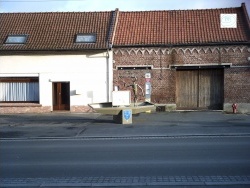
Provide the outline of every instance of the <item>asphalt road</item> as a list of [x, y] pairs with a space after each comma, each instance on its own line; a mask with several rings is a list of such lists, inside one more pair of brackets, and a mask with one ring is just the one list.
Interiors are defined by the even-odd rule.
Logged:
[[[28, 185], [28, 182], [36, 182], [40, 181], [39, 185], [53, 181], [56, 184], [68, 181], [73, 184], [77, 182], [82, 183], [99, 182], [100, 178], [110, 178], [100, 183], [116, 182], [117, 179], [122, 181], [121, 177], [123, 177], [125, 182], [135, 182], [136, 177], [138, 183], [155, 181], [155, 185], [163, 185], [164, 181], [171, 182], [170, 177], [173, 178], [172, 183], [184, 183], [182, 185], [195, 182], [195, 177], [200, 178], [196, 183], [212, 182], [214, 177], [218, 179], [213, 182], [227, 182], [234, 184], [238, 181], [245, 184], [250, 184], [250, 136], [198, 137], [193, 137], [165, 138], [137, 138], [133, 139], [115, 138], [98, 138], [72, 139], [38, 140], [1, 140], [0, 143], [0, 183], [7, 184], [16, 180], [16, 184]], [[137, 179], [141, 177], [147, 177], [146, 181]]]
[[92, 137], [120, 137], [143, 136], [171, 136], [194, 135], [246, 135], [250, 136], [250, 116], [245, 114], [227, 114], [220, 112], [177, 112], [147, 113], [143, 113], [138, 116], [133, 116], [133, 124], [129, 125], [114, 124], [112, 116], [108, 115], [94, 114], [95, 113], [85, 114], [63, 113], [37, 114], [0, 114], [0, 139], [6, 139], [55, 138], [69, 138]]

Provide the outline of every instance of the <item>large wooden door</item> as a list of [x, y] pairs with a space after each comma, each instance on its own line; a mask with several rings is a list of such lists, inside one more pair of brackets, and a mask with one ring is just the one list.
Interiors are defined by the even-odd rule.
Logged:
[[53, 85], [53, 110], [70, 110], [70, 87], [69, 82], [54, 82]]
[[222, 109], [223, 107], [224, 89], [223, 91], [224, 85], [224, 73], [223, 69], [208, 69], [202, 70], [177, 70], [176, 74], [177, 74], [176, 100], [178, 109]]

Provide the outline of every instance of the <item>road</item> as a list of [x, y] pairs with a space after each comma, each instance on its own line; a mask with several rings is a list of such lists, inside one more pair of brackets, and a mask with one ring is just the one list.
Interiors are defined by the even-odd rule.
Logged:
[[[116, 178], [121, 177], [129, 179], [132, 183], [136, 177], [145, 177], [149, 178], [143, 182], [153, 181], [151, 177], [170, 177], [174, 178], [172, 183], [177, 182], [180, 176], [179, 183], [195, 182], [195, 177], [202, 178], [196, 181], [202, 183], [207, 181], [211, 182], [213, 177], [217, 177], [216, 183], [220, 177], [222, 182], [227, 182], [235, 184], [235, 180], [245, 184], [250, 183], [250, 137], [246, 136], [238, 137], [205, 137], [195, 137], [190, 136], [186, 137], [140, 137], [132, 139], [119, 138], [91, 139], [60, 139], [48, 140], [44, 139], [24, 140], [0, 140], [0, 157], [1, 165], [0, 170], [1, 182], [7, 184], [16, 179], [23, 185], [27, 185], [27, 180], [38, 181], [44, 181], [51, 182], [52, 177], [55, 184], [65, 179], [70, 180], [74, 177], [80, 183], [87, 183], [96, 180], [98, 184], [98, 178], [111, 178], [114, 182]], [[164, 184], [164, 181], [171, 181], [162, 179], [158, 181]], [[83, 177], [88, 178], [89, 181], [81, 179]], [[227, 179], [231, 177], [236, 179]], [[155, 181], [157, 186], [157, 179]], [[208, 180], [201, 179], [206, 178]]]

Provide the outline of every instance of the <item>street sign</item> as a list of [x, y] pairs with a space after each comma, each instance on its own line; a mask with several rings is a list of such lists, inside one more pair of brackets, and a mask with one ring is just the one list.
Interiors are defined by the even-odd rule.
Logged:
[[151, 77], [151, 73], [145, 73], [145, 78], [148, 79], [146, 78], [150, 79]]

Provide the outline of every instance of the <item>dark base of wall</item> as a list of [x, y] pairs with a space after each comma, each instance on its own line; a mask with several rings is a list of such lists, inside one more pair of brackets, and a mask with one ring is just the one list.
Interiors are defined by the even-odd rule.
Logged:
[[[250, 113], [250, 103], [237, 103], [237, 113], [241, 113], [245, 114]], [[224, 112], [231, 113], [233, 113], [233, 111], [232, 107], [233, 103], [224, 103], [224, 107], [223, 108]]]
[[166, 111], [170, 112], [171, 111], [175, 111], [176, 109], [176, 104], [155, 104], [156, 106], [156, 111], [159, 112], [165, 112]]
[[[23, 113], [43, 113], [58, 112], [62, 112], [60, 111], [52, 111], [53, 108], [50, 106], [42, 106], [41, 104], [33, 103], [1, 103], [0, 106], [0, 114], [4, 114]], [[93, 108], [92, 110], [89, 106], [71, 106], [71, 107], [70, 111], [61, 111], [63, 112], [82, 113], [89, 113], [93, 112]]]
[[71, 106], [70, 111], [70, 112], [75, 113], [90, 113], [94, 112], [92, 108], [88, 106], [82, 106], [84, 105], [80, 106]]
[[46, 113], [51, 112], [51, 106], [43, 106], [39, 104], [35, 103], [3, 103], [1, 104], [0, 105], [0, 113], [2, 114], [19, 113]]
[[[49, 106], [43, 106], [39, 104], [29, 103], [22, 103], [24, 104], [18, 103], [19, 104], [11, 103], [4, 103], [0, 104], [0, 114], [22, 113], [50, 113], [53, 107]], [[74, 113], [94, 113], [93, 109], [88, 106], [71, 106], [71, 110], [67, 112]], [[160, 112], [165, 111], [175, 111], [176, 109], [176, 104], [156, 104], [156, 111]], [[237, 113], [250, 113], [250, 103], [237, 103]], [[223, 110], [223, 111], [227, 113], [231, 113], [233, 112], [232, 107], [232, 103], [224, 103]], [[53, 111], [56, 112], [61, 112], [59, 111]]]

